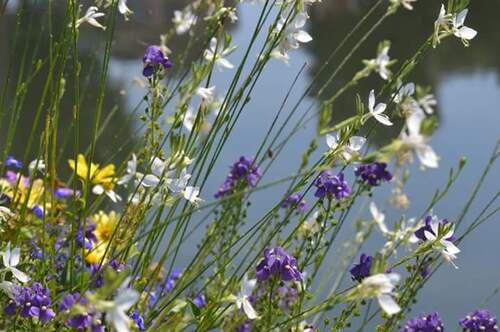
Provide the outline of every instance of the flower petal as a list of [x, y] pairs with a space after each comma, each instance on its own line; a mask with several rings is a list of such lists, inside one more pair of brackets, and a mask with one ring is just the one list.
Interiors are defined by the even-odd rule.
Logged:
[[377, 297], [379, 304], [382, 309], [386, 314], [391, 315], [395, 314], [401, 311], [400, 307], [392, 297], [391, 295], [386, 294], [382, 294]]

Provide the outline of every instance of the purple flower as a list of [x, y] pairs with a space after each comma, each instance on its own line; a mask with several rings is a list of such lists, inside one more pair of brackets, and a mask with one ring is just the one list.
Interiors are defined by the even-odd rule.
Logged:
[[10, 167], [12, 167], [18, 169], [22, 168], [22, 162], [17, 160], [12, 156], [8, 155], [5, 161], [5, 166]]
[[375, 162], [374, 163], [361, 165], [355, 168], [355, 173], [356, 177], [358, 177], [363, 181], [367, 183], [371, 186], [379, 186], [382, 182], [391, 180], [393, 176], [387, 169], [387, 163]]
[[139, 331], [144, 331], [145, 329], [144, 320], [143, 318], [137, 310], [134, 310], [131, 315], [132, 320], [134, 321]]
[[251, 332], [252, 330], [251, 325], [251, 321], [245, 321], [244, 323], [237, 327], [235, 332]]
[[259, 263], [256, 268], [256, 273], [257, 279], [261, 281], [266, 280], [272, 275], [277, 275], [282, 281], [302, 281], [302, 275], [298, 268], [296, 260], [293, 256], [290, 256], [282, 247], [277, 247], [272, 249], [266, 248], [264, 251], [264, 258]]
[[342, 172], [334, 176], [331, 171], [323, 171], [314, 182], [314, 184], [317, 188], [315, 196], [322, 199], [327, 195], [333, 195], [338, 200], [346, 197], [350, 195], [352, 191], [349, 187], [347, 181], [344, 180], [344, 176]]
[[170, 291], [174, 286], [176, 281], [182, 276], [182, 271], [175, 269], [170, 273], [165, 283], [164, 293], [165, 291], [165, 293]]
[[42, 219], [44, 214], [44, 212], [42, 208], [38, 205], [36, 205], [31, 209], [34, 214], [40, 219]]
[[411, 319], [407, 321], [406, 325], [399, 332], [441, 332], [444, 330], [444, 326], [437, 312], [435, 312], [428, 315], [421, 315], [417, 317]]
[[204, 295], [204, 294], [201, 293], [197, 295], [192, 301], [195, 306], [199, 308], [204, 308], [202, 307], [206, 306], [206, 299]]
[[464, 318], [459, 321], [459, 325], [463, 328], [465, 332], [498, 332], [497, 319], [491, 315], [490, 311], [485, 309], [477, 309], [472, 312], [468, 313]]
[[37, 318], [42, 322], [46, 322], [55, 317], [55, 313], [51, 307], [50, 291], [48, 288], [44, 288], [40, 283], [35, 282], [29, 287], [16, 286], [13, 290], [13, 301], [10, 301], [4, 309], [5, 314], [14, 315], [19, 307], [21, 309], [20, 313], [22, 317], [32, 317]]
[[149, 77], [153, 75], [158, 67], [158, 66], [162, 66], [165, 70], [172, 67], [172, 62], [165, 55], [159, 46], [155, 45], [149, 45], [146, 50], [143, 59], [144, 68], [143, 70], [143, 74], [145, 77]]
[[[427, 239], [425, 235], [425, 231], [426, 231], [436, 236], [438, 234], [434, 234], [434, 232], [431, 227], [431, 223], [433, 218], [438, 218], [435, 216], [429, 215], [424, 218], [424, 226], [421, 227], [414, 233], [417, 238], [423, 241], [426, 241]], [[446, 219], [443, 219], [438, 221], [441, 225], [445, 225], [449, 223], [450, 222]], [[450, 241], [454, 241], [456, 239], [452, 236], [444, 240]]]
[[296, 289], [292, 287], [282, 286], [277, 289], [277, 294], [279, 298], [279, 304], [281, 307], [286, 309], [291, 308], [298, 298], [298, 294], [297, 289]]
[[66, 199], [74, 196], [78, 197], [80, 196], [80, 192], [78, 191], [75, 192], [73, 189], [60, 187], [61, 188], [57, 188], [54, 192], [55, 197], [56, 197], [60, 199]]
[[281, 207], [285, 209], [289, 208], [290, 207], [295, 208], [295, 207], [301, 212], [305, 211], [307, 208], [307, 206], [301, 194], [297, 192], [298, 193], [294, 193], [289, 196], [282, 202]]
[[[84, 226], [83, 224], [80, 226], [76, 236], [76, 242], [78, 246], [83, 247], [86, 249], [91, 249], [92, 247], [92, 243], [97, 243], [97, 238], [95, 234], [94, 233], [95, 228], [96, 228], [95, 224], [89, 221], [87, 221], [85, 227], [85, 232], [82, 231]], [[85, 237], [84, 238], [83, 233], [85, 233]]]
[[253, 158], [249, 157], [241, 156], [231, 167], [229, 175], [226, 178], [223, 184], [219, 188], [218, 192], [214, 195], [216, 199], [225, 195], [235, 187], [240, 180], [244, 180], [246, 185], [253, 187], [257, 184], [258, 179], [261, 177], [261, 173], [258, 167], [254, 163]]
[[365, 278], [369, 276], [370, 274], [371, 269], [373, 261], [373, 257], [369, 255], [362, 253], [364, 254], [361, 254], [359, 263], [354, 265], [350, 270], [351, 275], [353, 280], [356, 280], [360, 282]]
[[75, 315], [71, 317], [66, 321], [66, 325], [69, 327], [79, 330], [85, 330], [91, 325], [92, 321], [92, 317], [89, 313], [85, 313], [83, 314]]

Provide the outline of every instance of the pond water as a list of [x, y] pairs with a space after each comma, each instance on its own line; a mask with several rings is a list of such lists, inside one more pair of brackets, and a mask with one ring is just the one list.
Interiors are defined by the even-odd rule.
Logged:
[[[422, 171], [414, 167], [406, 191], [411, 201], [409, 209], [404, 212], [392, 209], [387, 203], [390, 192], [388, 188], [381, 189], [382, 195], [377, 195], [377, 204], [387, 209], [388, 221], [395, 220], [403, 213], [408, 217], [418, 215], [426, 207], [435, 189], [445, 186], [449, 168], [455, 167], [464, 155], [468, 161], [463, 173], [446, 198], [433, 210], [440, 216], [453, 220], [460, 212], [483, 168], [500, 134], [498, 127], [500, 120], [500, 35], [496, 16], [500, 11], [500, 2], [496, 1], [486, 5], [476, 1], [471, 4], [468, 25], [480, 31], [467, 50], [455, 39], [446, 40], [443, 45], [427, 54], [411, 79], [420, 84], [432, 85], [438, 104], [439, 128], [430, 142], [441, 158], [439, 169]], [[307, 62], [307, 69], [300, 77], [294, 89], [294, 95], [299, 96], [309, 84], [312, 77], [331, 51], [368, 8], [370, 1], [331, 0], [319, 4], [311, 14], [309, 30], [314, 39], [312, 43], [291, 54], [292, 59], [288, 65], [273, 60], [255, 89], [253, 96], [220, 159], [202, 194], [203, 198], [210, 199], [225, 176], [229, 164], [241, 154], [252, 155], [256, 150], [291, 82], [303, 64]], [[413, 312], [420, 313], [438, 310], [449, 326], [455, 326], [458, 318], [481, 304], [500, 283], [500, 262], [498, 258], [500, 227], [497, 216], [468, 237], [461, 245], [462, 252], [457, 261], [459, 270], [445, 264], [434, 278], [421, 292]], [[129, 0], [130, 6], [140, 14], [129, 22], [118, 25], [118, 42], [111, 66], [111, 79], [108, 89], [110, 106], [116, 104], [120, 106], [113, 128], [122, 130], [130, 136], [136, 135], [140, 124], [130, 117], [131, 111], [143, 96], [143, 89], [133, 82], [142, 70], [140, 59], [144, 44], [157, 41], [158, 34], [168, 29], [173, 9], [182, 7], [181, 1], [174, 2], [163, 8], [158, 1], [149, 0], [141, 4], [137, 1]], [[359, 68], [360, 59], [373, 57], [378, 41], [386, 38], [392, 41], [391, 56], [401, 59], [411, 54], [431, 31], [439, 5], [436, 1], [420, 0], [413, 12], [400, 13], [391, 19], [374, 34], [356, 56], [353, 64], [348, 66], [327, 91], [333, 91]], [[296, 169], [302, 152], [316, 133], [316, 121], [312, 121], [292, 138], [264, 182], [285, 176]], [[243, 4], [239, 6], [239, 20], [233, 28], [234, 43], [241, 46], [229, 59], [236, 64], [241, 56], [260, 10], [260, 5]], [[484, 205], [498, 190], [500, 182], [500, 170], [497, 166], [488, 177], [468, 216], [474, 218]], [[249, 218], [258, 218], [266, 208], [273, 206], [285, 187], [277, 186], [256, 195], [253, 204], [260, 211], [253, 211]], [[353, 95], [346, 95], [334, 109], [333, 122], [353, 114]], [[0, 36], [0, 56], [5, 60], [9, 43], [5, 33], [9, 29], [8, 16]], [[82, 57], [95, 58], [91, 40], [92, 32], [84, 31], [88, 34], [81, 46]], [[233, 73], [225, 72], [216, 76], [214, 81], [219, 91], [223, 91]], [[369, 79], [356, 90], [366, 97], [370, 88], [380, 86], [381, 80]], [[374, 144], [382, 144], [398, 133], [395, 129], [374, 137]], [[500, 295], [491, 299], [487, 306], [500, 316]], [[377, 238], [367, 243], [363, 251], [377, 250], [383, 239]], [[186, 243], [181, 261], [190, 257], [194, 248]], [[353, 233], [353, 227], [347, 227], [340, 240], [348, 239]], [[367, 213], [366, 204], [360, 206], [353, 219]], [[318, 102], [314, 97], [308, 97], [303, 105]], [[117, 142], [117, 135], [109, 133], [109, 142]], [[107, 156], [104, 148], [97, 152], [102, 156]], [[320, 138], [319, 142], [324, 152], [326, 145]], [[332, 68], [342, 59], [340, 55], [333, 63]], [[138, 10], [140, 5], [150, 10]], [[0, 60], [1, 66], [5, 68], [5, 61]], [[0, 66], [0, 75], [6, 73]], [[175, 45], [169, 45], [175, 53]], [[329, 259], [336, 260], [333, 253]], [[290, 105], [296, 100], [292, 96]]]

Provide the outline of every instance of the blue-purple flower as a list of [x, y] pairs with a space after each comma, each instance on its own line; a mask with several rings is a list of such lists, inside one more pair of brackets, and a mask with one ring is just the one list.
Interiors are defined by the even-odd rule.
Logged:
[[199, 308], [202, 308], [206, 306], [206, 299], [204, 294], [202, 293], [201, 293], [197, 295], [192, 301], [195, 306]]
[[428, 315], [421, 315], [411, 319], [407, 321], [406, 325], [399, 331], [401, 332], [444, 332], [444, 326], [437, 312], [435, 312]]
[[[433, 230], [431, 226], [433, 219], [437, 219], [437, 216], [429, 215], [424, 218], [424, 226], [420, 227], [414, 234], [417, 238], [423, 241], [427, 241], [428, 240], [425, 234], [426, 231], [434, 235], [435, 236], [437, 236]], [[440, 225], [446, 225], [450, 222], [446, 219], [442, 219], [438, 221]], [[445, 238], [445, 240], [453, 242], [456, 239], [452, 236], [448, 238]]]
[[353, 280], [356, 280], [360, 282], [365, 278], [369, 276], [372, 266], [373, 261], [373, 257], [364, 253], [362, 254], [361, 254], [359, 263], [354, 265], [350, 270], [351, 275]]
[[139, 311], [135, 310], [134, 310], [131, 315], [132, 320], [134, 321], [136, 326], [139, 330], [139, 331], [143, 331], [145, 330], [145, 326], [143, 317], [140, 315]]
[[335, 175], [330, 171], [323, 171], [314, 182], [317, 189], [315, 193], [315, 196], [321, 199], [328, 195], [333, 196], [338, 200], [346, 197], [350, 195], [352, 191], [349, 187], [347, 181], [344, 180], [344, 174], [341, 172]]
[[256, 275], [258, 280], [263, 281], [274, 275], [285, 281], [302, 281], [302, 275], [298, 268], [296, 259], [290, 255], [281, 247], [276, 247], [271, 249], [267, 248], [264, 251], [264, 257], [258, 264], [256, 268]]
[[219, 198], [225, 195], [231, 191], [236, 185], [240, 180], [244, 181], [247, 186], [254, 187], [257, 183], [258, 179], [261, 177], [261, 173], [258, 167], [254, 163], [254, 159], [250, 157], [242, 156], [231, 166], [229, 175], [226, 178], [223, 184], [219, 188], [218, 192], [215, 194], [215, 198]]
[[390, 181], [393, 177], [391, 173], [387, 169], [387, 164], [380, 162], [373, 162], [375, 163], [366, 164], [355, 167], [355, 175], [363, 181], [367, 183], [371, 186], [379, 186], [382, 182], [386, 181]]
[[167, 69], [172, 67], [172, 63], [166, 55], [163, 52], [159, 46], [155, 45], [151, 45], [147, 47], [143, 59], [144, 66], [143, 73], [144, 77], [149, 77], [153, 75], [160, 66]]
[[5, 166], [14, 168], [18, 169], [22, 168], [22, 162], [16, 159], [12, 156], [8, 155], [5, 161]]
[[304, 200], [302, 195], [300, 193], [296, 192], [297, 193], [294, 193], [289, 196], [282, 202], [281, 207], [285, 209], [290, 208], [296, 208], [301, 212], [305, 211], [307, 208], [307, 206]]
[[48, 288], [44, 288], [40, 283], [35, 282], [30, 287], [14, 286], [12, 290], [13, 299], [7, 305], [4, 309], [4, 312], [9, 315], [13, 315], [17, 313], [19, 308], [21, 317], [31, 317], [39, 319], [42, 322], [50, 321], [56, 315], [51, 306], [50, 290]]
[[496, 317], [492, 316], [489, 310], [483, 309], [477, 309], [472, 312], [468, 313], [464, 318], [459, 321], [459, 325], [464, 329], [464, 332], [497, 332], [498, 330], [497, 321]]

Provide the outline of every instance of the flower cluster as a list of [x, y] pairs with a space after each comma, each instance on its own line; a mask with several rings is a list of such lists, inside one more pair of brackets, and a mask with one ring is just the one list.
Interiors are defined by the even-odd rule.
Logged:
[[307, 208], [307, 206], [303, 198], [303, 197], [304, 196], [297, 192], [298, 193], [294, 193], [289, 196], [281, 203], [281, 207], [285, 209], [290, 208], [296, 208], [301, 212], [305, 211]]
[[477, 309], [472, 312], [468, 313], [464, 318], [459, 321], [459, 325], [463, 328], [465, 332], [498, 332], [497, 320], [488, 310], [484, 309]]
[[426, 315], [421, 315], [412, 319], [408, 320], [404, 327], [399, 332], [443, 332], [444, 330], [444, 326], [437, 312]]
[[369, 164], [365, 164], [355, 167], [355, 175], [363, 181], [367, 183], [371, 186], [379, 186], [383, 182], [392, 180], [393, 176], [387, 169], [387, 164], [382, 162], [376, 162]]
[[258, 264], [256, 268], [256, 275], [258, 280], [263, 281], [268, 279], [272, 276], [276, 276], [283, 281], [302, 281], [302, 273], [298, 269], [297, 262], [295, 258], [287, 253], [282, 247], [276, 247], [271, 249], [267, 248], [264, 251], [264, 257]]
[[43, 287], [40, 283], [36, 282], [29, 287], [13, 285], [10, 291], [11, 299], [5, 307], [4, 310], [5, 314], [10, 315], [20, 314], [20, 316], [26, 318], [30, 317], [39, 319], [42, 322], [46, 322], [55, 317], [55, 313], [51, 306], [50, 289]]
[[243, 182], [246, 186], [254, 187], [261, 176], [261, 172], [259, 168], [255, 165], [253, 158], [244, 156], [242, 156], [235, 162], [234, 162], [230, 169], [229, 175], [228, 175], [216, 194], [215, 193], [215, 198], [219, 198], [224, 196], [228, 194], [238, 183]]
[[341, 171], [339, 174], [335, 175], [330, 171], [323, 171], [317, 178], [314, 183], [317, 189], [314, 195], [319, 198], [323, 198], [328, 195], [328, 197], [334, 196], [338, 200], [342, 199], [349, 196], [352, 191], [349, 187], [347, 181], [344, 180], [344, 175]]
[[161, 68], [168, 69], [172, 67], [172, 63], [169, 58], [165, 55], [160, 46], [155, 45], [151, 45], [147, 47], [147, 48], [143, 57], [143, 65], [144, 63], [143, 75], [146, 77], [150, 77]]

